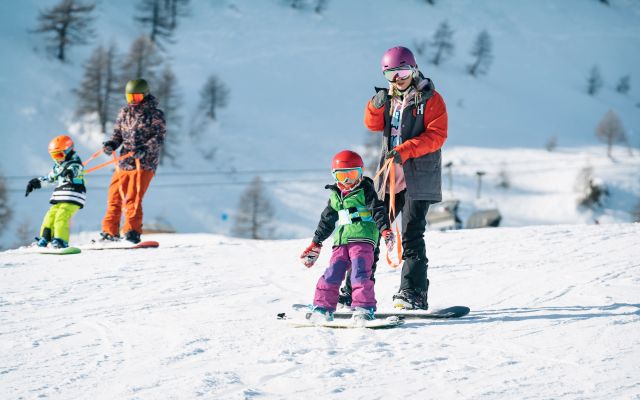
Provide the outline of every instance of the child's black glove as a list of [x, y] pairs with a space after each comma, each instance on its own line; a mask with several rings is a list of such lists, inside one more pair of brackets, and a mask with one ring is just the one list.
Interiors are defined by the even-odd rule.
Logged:
[[41, 187], [41, 183], [39, 179], [38, 178], [34, 178], [29, 181], [27, 186], [26, 188], [25, 197], [27, 197], [33, 190], [42, 188]]
[[71, 180], [74, 178], [74, 174], [72, 170], [68, 169], [66, 169], [59, 175], [66, 179]]

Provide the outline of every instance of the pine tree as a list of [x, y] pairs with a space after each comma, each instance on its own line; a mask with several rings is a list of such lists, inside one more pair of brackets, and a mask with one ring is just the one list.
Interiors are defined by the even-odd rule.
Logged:
[[95, 3], [84, 4], [74, 0], [62, 0], [59, 4], [50, 9], [40, 12], [38, 18], [38, 26], [33, 32], [38, 33], [53, 34], [48, 38], [49, 44], [46, 49], [54, 54], [57, 59], [63, 62], [67, 60], [67, 48], [74, 45], [80, 45], [87, 44], [94, 35], [91, 25], [94, 19], [91, 14], [95, 7]]
[[493, 59], [493, 55], [491, 54], [492, 48], [492, 42], [489, 33], [484, 29], [477, 37], [471, 52], [471, 55], [475, 58], [472, 64], [468, 65], [468, 71], [472, 76], [476, 76], [486, 74]]
[[454, 31], [450, 28], [447, 21], [443, 21], [439, 26], [434, 34], [431, 46], [434, 50], [434, 54], [430, 61], [433, 65], [438, 66], [447, 59], [450, 58], [453, 53], [454, 48], [453, 39], [453, 35]]
[[189, 16], [189, 0], [164, 0], [164, 8], [168, 21], [168, 25], [171, 30], [176, 30], [178, 17], [185, 16]]
[[611, 110], [609, 110], [599, 123], [596, 129], [596, 136], [602, 141], [607, 142], [607, 155], [611, 158], [612, 144], [619, 142], [626, 142], [626, 134], [622, 123], [616, 113]]
[[616, 91], [619, 93], [623, 94], [627, 94], [629, 92], [630, 88], [630, 75], [626, 75], [622, 77], [621, 77], [616, 87]]
[[171, 43], [172, 32], [171, 21], [164, 4], [165, 0], [140, 0], [137, 7], [139, 14], [134, 19], [138, 21], [149, 28], [149, 39], [162, 50], [163, 48], [160, 42], [160, 39]]
[[202, 89], [200, 93], [201, 96], [200, 109], [204, 111], [206, 116], [214, 120], [216, 119], [216, 109], [225, 107], [227, 105], [229, 96], [229, 90], [217, 76], [213, 75], [209, 77], [209, 78]]
[[143, 78], [149, 82], [153, 88], [156, 75], [155, 71], [162, 62], [162, 58], [156, 48], [155, 44], [146, 36], [139, 36], [132, 44], [129, 51], [122, 64], [121, 75], [124, 81], [134, 79]]
[[7, 189], [6, 180], [2, 174], [0, 174], [0, 234], [6, 229], [7, 225], [10, 220], [12, 216], [12, 210], [8, 202], [8, 196]]
[[274, 210], [270, 201], [265, 192], [262, 181], [260, 177], [255, 177], [242, 195], [239, 201], [232, 232], [233, 236], [255, 239], [269, 239], [273, 237], [274, 230], [272, 226], [272, 221], [274, 217]]
[[117, 95], [124, 92], [123, 87], [121, 91], [118, 84], [118, 77], [115, 71], [116, 57], [116, 50], [115, 45], [111, 44], [109, 48], [99, 46], [95, 49], [85, 67], [84, 76], [79, 88], [75, 90], [78, 100], [76, 111], [76, 115], [80, 116], [92, 113], [97, 113], [102, 132], [106, 134], [106, 126], [108, 121], [114, 119], [118, 109], [117, 102]]
[[592, 96], [596, 94], [600, 90], [603, 85], [603, 80], [599, 69], [595, 64], [590, 71], [587, 81], [587, 93]]
[[167, 130], [165, 138], [165, 144], [161, 147], [160, 162], [162, 165], [166, 159], [170, 159], [173, 163], [176, 157], [174, 150], [174, 146], [178, 143], [178, 139], [182, 124], [182, 118], [179, 114], [179, 108], [181, 101], [181, 97], [178, 91], [177, 83], [177, 79], [170, 66], [167, 64], [162, 72], [158, 82], [157, 88], [154, 92], [158, 100], [160, 108], [163, 110], [167, 124]]

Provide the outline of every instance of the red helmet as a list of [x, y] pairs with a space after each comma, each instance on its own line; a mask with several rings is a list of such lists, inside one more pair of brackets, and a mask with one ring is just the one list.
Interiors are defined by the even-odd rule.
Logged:
[[365, 167], [363, 161], [360, 155], [355, 152], [348, 150], [344, 150], [334, 155], [332, 162], [332, 172], [338, 169], [361, 168]]
[[48, 146], [49, 153], [54, 160], [58, 162], [64, 161], [66, 157], [73, 149], [74, 143], [72, 139], [68, 136], [64, 135], [60, 135], [51, 140]]

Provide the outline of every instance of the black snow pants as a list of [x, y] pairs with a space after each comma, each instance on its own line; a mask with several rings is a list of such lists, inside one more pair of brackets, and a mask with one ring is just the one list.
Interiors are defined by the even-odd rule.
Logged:
[[[396, 212], [402, 212], [402, 226], [401, 231], [404, 263], [402, 269], [400, 286], [400, 290], [407, 289], [412, 289], [427, 292], [429, 282], [427, 277], [428, 261], [424, 239], [424, 235], [426, 228], [426, 215], [430, 205], [435, 203], [435, 201], [423, 200], [414, 200], [410, 198], [405, 190], [396, 194], [395, 198]], [[372, 270], [371, 280], [375, 280], [374, 276], [380, 253], [379, 242], [374, 251], [374, 264]], [[349, 272], [347, 276], [345, 286], [342, 290], [343, 293], [351, 293], [351, 288]], [[389, 195], [385, 195], [385, 205], [389, 210], [390, 199]]]

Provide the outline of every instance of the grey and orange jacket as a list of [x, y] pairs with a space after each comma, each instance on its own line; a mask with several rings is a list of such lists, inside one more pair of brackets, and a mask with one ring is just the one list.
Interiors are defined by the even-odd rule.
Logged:
[[[401, 156], [408, 194], [416, 200], [442, 201], [441, 184], [441, 148], [447, 138], [448, 124], [448, 116], [445, 103], [441, 96], [435, 89], [431, 80], [423, 77], [421, 73], [414, 87], [406, 93], [411, 97], [409, 104], [400, 121], [400, 131], [402, 143], [394, 148]], [[370, 131], [383, 131], [382, 150], [379, 166], [383, 164], [387, 154], [390, 150], [391, 122], [391, 98], [388, 94], [384, 106], [377, 110], [370, 100], [367, 104], [364, 116], [364, 124]], [[385, 186], [379, 177], [375, 183], [379, 198], [384, 198]], [[376, 88], [377, 91], [388, 89]]]

